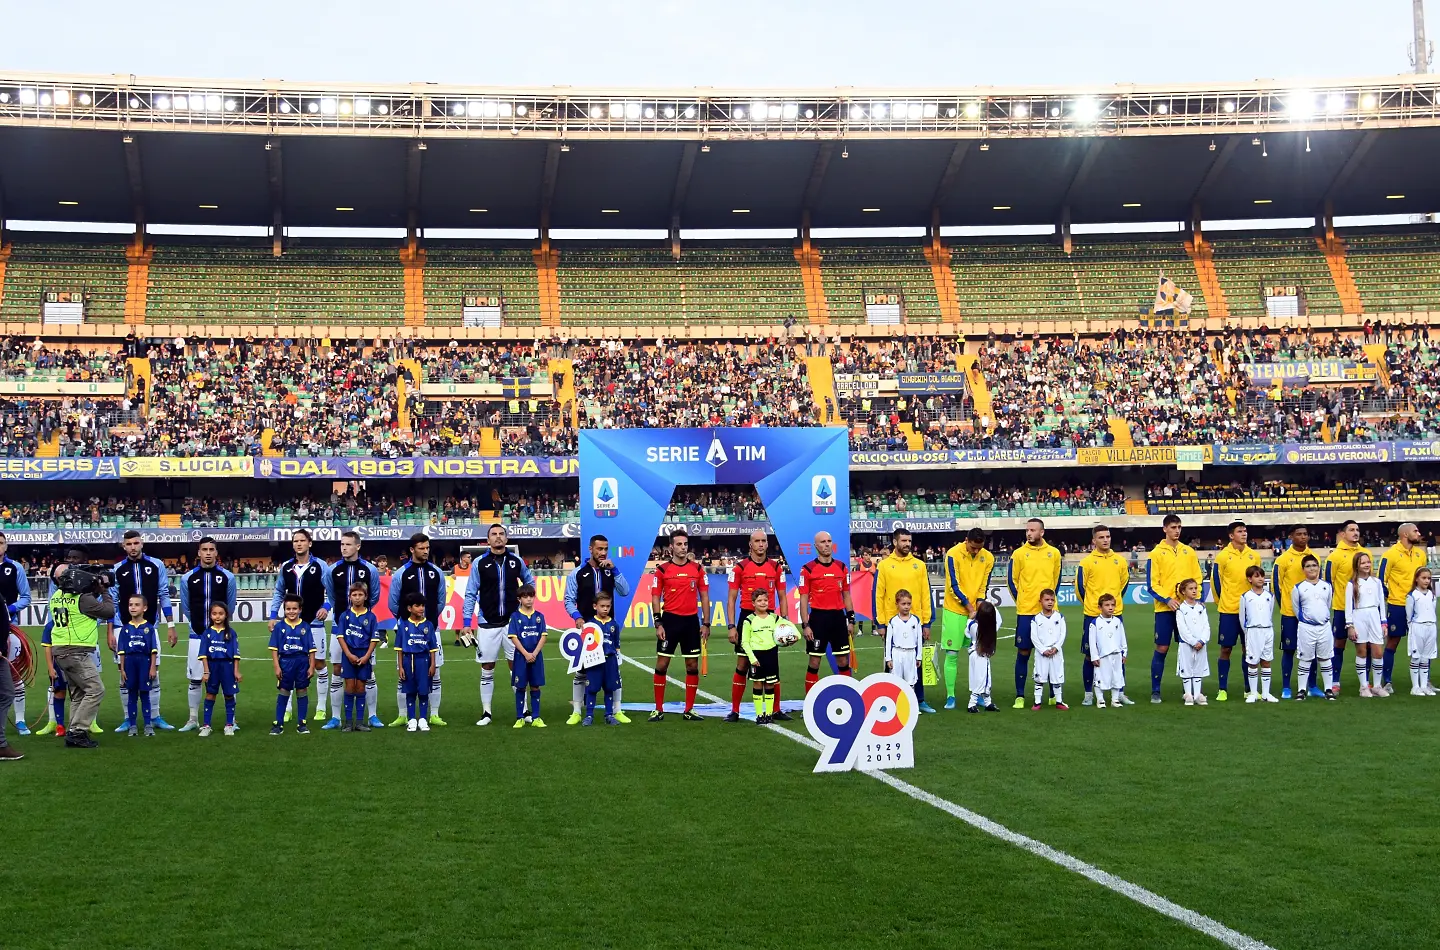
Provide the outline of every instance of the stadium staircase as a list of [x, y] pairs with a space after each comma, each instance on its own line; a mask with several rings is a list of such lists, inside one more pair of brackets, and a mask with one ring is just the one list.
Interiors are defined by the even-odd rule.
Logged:
[[1376, 234], [1355, 233], [1346, 235], [1347, 258], [1364, 310], [1355, 312], [1381, 313], [1440, 310], [1440, 236], [1431, 231]]
[[36, 458], [54, 458], [59, 457], [60, 451], [60, 433], [58, 429], [53, 432], [48, 440], [43, 440], [38, 442], [36, 453]]
[[965, 373], [975, 417], [986, 420], [986, 431], [993, 431], [995, 424], [992, 400], [987, 381], [976, 362], [976, 356], [972, 354], [956, 354], [956, 369]]
[[1131, 498], [1127, 497], [1125, 504], [1125, 514], [1131, 516], [1145, 516], [1150, 515], [1149, 506], [1143, 498]]
[[260, 442], [263, 456], [273, 458], [282, 456], [282, 452], [272, 447], [274, 438], [276, 434], [274, 428], [265, 428], [262, 433]]
[[134, 242], [127, 247], [125, 254], [127, 262], [127, 285], [123, 313], [125, 323], [131, 325], [140, 325], [145, 323], [145, 319], [149, 284], [149, 267], [154, 255], [153, 248], [147, 248], [144, 244], [143, 233], [137, 232]]
[[12, 247], [11, 243], [0, 243], [0, 300], [3, 300], [3, 292], [6, 268], [11, 255]]
[[426, 318], [425, 295], [425, 265], [427, 253], [425, 249], [419, 247], [413, 237], [399, 249], [402, 266], [404, 299], [404, 324], [409, 327], [425, 326]]
[[923, 451], [925, 448], [925, 443], [923, 435], [915, 431], [912, 423], [908, 422], [901, 422], [898, 427], [906, 439], [907, 447], [910, 451]]
[[948, 323], [959, 323], [963, 318], [959, 305], [954, 273], [951, 266], [951, 257], [949, 251], [940, 240], [937, 234], [933, 242], [924, 246], [923, 255], [930, 268], [941, 322]]
[[537, 280], [538, 306], [541, 324], [545, 326], [561, 326], [560, 285], [558, 275], [559, 251], [549, 247], [547, 241], [545, 245], [533, 251]]
[[141, 380], [143, 380], [145, 396], [144, 404], [138, 408], [143, 414], [148, 415], [153, 384], [153, 370], [149, 359], [142, 357], [129, 357], [127, 361], [131, 377], [131, 382], [126, 395], [134, 401], [137, 394]]
[[412, 431], [412, 421], [409, 408], [408, 391], [411, 379], [417, 388], [423, 380], [423, 371], [417, 359], [409, 358], [398, 361], [402, 372], [397, 374], [396, 386], [397, 402], [397, 423], [400, 430], [407, 433]]
[[1323, 237], [1316, 237], [1317, 244], [1324, 256], [1344, 313], [1355, 314], [1363, 313], [1363, 305], [1351, 270], [1347, 260], [1347, 249], [1344, 240], [1332, 232]]
[[1390, 379], [1388, 371], [1388, 364], [1386, 359], [1387, 345], [1383, 343], [1365, 344], [1362, 348], [1370, 363], [1376, 366], [1378, 370], [1379, 382], [1388, 389], [1390, 385]]
[[568, 405], [570, 426], [579, 428], [578, 403], [575, 387], [575, 373], [572, 359], [551, 358], [547, 362], [547, 374], [552, 383], [553, 399], [563, 408]]
[[1113, 438], [1113, 445], [1117, 448], [1132, 448], [1134, 444], [1132, 431], [1128, 420], [1122, 417], [1108, 417], [1107, 422], [1107, 427]]
[[[833, 365], [829, 357], [821, 356], [804, 357], [807, 377], [812, 391], [812, 396], [816, 410], [816, 420], [822, 425], [845, 425], [846, 423], [839, 411], [839, 399], [834, 383]], [[827, 405], [831, 411], [827, 419]]]
[[1192, 240], [1186, 240], [1184, 246], [1194, 265], [1200, 291], [1206, 302], [1208, 314], [1213, 317], [1228, 318], [1230, 314], [1227, 298], [1220, 284], [1215, 266], [1212, 246], [1204, 240], [1203, 235], [1197, 233]]
[[813, 325], [822, 325], [829, 323], [829, 311], [824, 286], [822, 268], [822, 256], [819, 250], [811, 245], [807, 237], [803, 245], [794, 249], [795, 260], [800, 265], [808, 320]]
[[502, 455], [502, 447], [496, 428], [489, 426], [484, 426], [480, 432], [481, 437], [479, 450], [481, 457], [494, 458]]

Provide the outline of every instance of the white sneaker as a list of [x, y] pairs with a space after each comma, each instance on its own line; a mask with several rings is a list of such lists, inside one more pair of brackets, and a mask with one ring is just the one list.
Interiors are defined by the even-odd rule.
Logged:
[[1120, 695], [1120, 700], [1119, 705], [1129, 706], [1134, 705], [1134, 701], [1127, 696], [1123, 691]]
[[418, 728], [417, 720], [412, 718], [407, 721], [406, 727], [406, 731], [412, 733], [417, 732]]
[[1204, 706], [1208, 706], [1208, 701], [1205, 695], [1202, 693], [1195, 695], [1194, 700], [1196, 705]]
[[1358, 696], [1361, 698], [1372, 698], [1373, 694], [1369, 686], [1363, 684], [1359, 687]]
[[[1082, 706], [1090, 706], [1095, 705], [1095, 700], [1092, 692], [1086, 691], [1084, 694], [1082, 702]], [[1103, 700], [1098, 704], [1102, 706], [1104, 705]]]
[[1372, 686], [1372, 695], [1381, 698], [1387, 697], [1393, 693], [1393, 688], [1383, 684], [1379, 686]]
[[1384, 688], [1387, 696], [1393, 696], [1395, 692], [1395, 688], [1392, 681], [1392, 683], [1384, 684]]
[[226, 725], [223, 731], [225, 736], [229, 737], [233, 737], [235, 734], [235, 727], [232, 725]]
[[191, 718], [177, 731], [182, 732], [198, 731], [199, 723], [197, 719]]
[[1263, 703], [1277, 703], [1280, 701], [1276, 697], [1269, 693], [1263, 693], [1260, 698]]
[[491, 713], [487, 711], [483, 713], [481, 719], [474, 724], [477, 726], [487, 726], [491, 724], [493, 718]]
[[1427, 683], [1423, 684], [1424, 694], [1428, 696], [1433, 696], [1437, 695], [1437, 691], [1432, 684]]
[[1103, 698], [1096, 698], [1092, 704], [1090, 694], [1086, 694], [1086, 699], [1081, 705], [1093, 705], [1097, 708], [1103, 709], [1108, 707]]
[[423, 732], [430, 732], [430, 727], [428, 719], [424, 718], [417, 719], [418, 731]]
[[1259, 694], [1253, 693], [1247, 693], [1245, 699], [1245, 704], [1252, 704], [1260, 702]]
[[1423, 696], [1427, 694], [1421, 688], [1417, 687], [1412, 687], [1409, 695], [1416, 696]]
[[204, 725], [199, 728], [198, 735], [201, 737], [209, 737], [212, 733], [212, 727], [208, 725]]
[[1186, 693], [1183, 698], [1183, 704], [1186, 706], [1193, 706], [1195, 703], [1194, 697], [1190, 694]]

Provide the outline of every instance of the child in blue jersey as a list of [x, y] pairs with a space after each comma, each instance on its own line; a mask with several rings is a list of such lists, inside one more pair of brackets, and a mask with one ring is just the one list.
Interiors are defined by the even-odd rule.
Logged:
[[156, 676], [158, 657], [158, 640], [154, 626], [145, 620], [146, 598], [141, 595], [132, 595], [127, 602], [127, 621], [122, 625], [116, 640], [117, 655], [120, 661], [120, 685], [126, 696], [127, 709], [128, 735], [136, 737], [141, 720], [136, 714], [143, 716], [144, 736], [154, 737], [150, 696], [150, 685]]
[[337, 618], [333, 632], [339, 643], [342, 653], [341, 669], [345, 686], [343, 731], [372, 731], [366, 716], [366, 685], [373, 675], [373, 656], [381, 641], [376, 615], [368, 607], [369, 588], [363, 583], [353, 583], [348, 590], [349, 607]]
[[203, 669], [202, 681], [205, 692], [203, 723], [198, 734], [201, 738], [212, 735], [211, 721], [217, 695], [223, 692], [225, 699], [226, 722], [223, 734], [232, 737], [235, 733], [234, 717], [238, 684], [244, 679], [238, 667], [239, 654], [238, 637], [231, 625], [228, 606], [223, 603], [213, 603], [210, 610], [210, 624], [201, 638], [200, 653]]
[[315, 666], [316, 649], [310, 625], [301, 618], [302, 600], [299, 595], [291, 594], [283, 598], [284, 619], [276, 623], [271, 633], [269, 645], [278, 689], [275, 718], [270, 734], [277, 736], [282, 734], [286, 710], [292, 691], [296, 694], [297, 710], [297, 734], [308, 735], [308, 689]]
[[429, 732], [429, 698], [431, 682], [435, 673], [439, 643], [434, 624], [425, 618], [425, 597], [417, 591], [406, 596], [402, 606], [405, 617], [396, 623], [394, 646], [396, 653], [398, 678], [405, 695], [406, 732]]
[[611, 615], [613, 608], [613, 595], [602, 592], [596, 595], [594, 603], [594, 624], [600, 628], [605, 658], [605, 663], [590, 668], [587, 672], [587, 683], [585, 697], [585, 713], [581, 724], [587, 726], [592, 725], [596, 696], [603, 689], [605, 696], [605, 724], [618, 725], [613, 704], [615, 695], [620, 687], [620, 676], [618, 655], [619, 637], [619, 627]]
[[[533, 609], [537, 590], [527, 583], [518, 590], [519, 609], [512, 615], [509, 622], [508, 637], [515, 647], [515, 655], [512, 667], [512, 683], [516, 698], [516, 729], [528, 724], [542, 728], [546, 725], [540, 715], [541, 688], [545, 683], [542, 649], [547, 636], [548, 626], [543, 615]], [[529, 697], [529, 707], [527, 712], [526, 703], [527, 690]]]

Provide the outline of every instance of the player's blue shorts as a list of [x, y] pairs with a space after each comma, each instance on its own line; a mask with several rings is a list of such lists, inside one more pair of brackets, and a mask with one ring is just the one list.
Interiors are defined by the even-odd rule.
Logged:
[[342, 678], [348, 680], [356, 680], [367, 681], [373, 677], [373, 660], [362, 664], [354, 664], [349, 659], [342, 656], [341, 666]]
[[1343, 609], [1332, 613], [1332, 635], [1335, 640], [1343, 640], [1347, 639], [1345, 615]]
[[1157, 611], [1154, 616], [1154, 643], [1158, 646], [1167, 646], [1176, 640], [1178, 635], [1174, 611]]
[[1234, 647], [1238, 642], [1243, 644], [1244, 634], [1239, 619], [1238, 613], [1220, 613], [1218, 621], [1218, 640], [1221, 647]]
[[55, 676], [51, 682], [51, 688], [53, 692], [58, 693], [66, 692], [67, 684], [62, 671], [57, 667]]
[[428, 694], [431, 689], [430, 654], [426, 653], [401, 653], [401, 661], [404, 677], [400, 684], [406, 696]]
[[607, 656], [604, 664], [592, 667], [586, 671], [587, 675], [587, 692], [597, 693], [601, 691], [612, 692], [620, 688], [621, 684], [618, 656], [612, 654]]
[[512, 671], [512, 687], [518, 691], [529, 688], [534, 689], [545, 685], [544, 659], [542, 655], [533, 661], [527, 662], [523, 660], [517, 652], [516, 659]]
[[1405, 605], [1388, 605], [1387, 613], [1388, 633], [1388, 638], [1404, 638], [1408, 632], [1408, 624]]
[[1298, 618], [1294, 616], [1282, 616], [1280, 630], [1282, 652], [1296, 652], [1298, 645]]
[[147, 689], [150, 683], [150, 678], [149, 674], [151, 657], [145, 654], [128, 654], [121, 657], [123, 670], [125, 674], [127, 691]]
[[210, 660], [209, 665], [209, 678], [205, 686], [205, 693], [209, 696], [213, 696], [223, 693], [228, 698], [236, 696], [238, 688], [235, 676], [236, 660]]
[[288, 691], [293, 690], [308, 689], [313, 671], [311, 659], [309, 654], [298, 655], [278, 656], [281, 673], [277, 689]]
[[1032, 619], [1034, 615], [1017, 615], [1015, 639], [1017, 650], [1030, 650], [1033, 646], [1031, 632]]

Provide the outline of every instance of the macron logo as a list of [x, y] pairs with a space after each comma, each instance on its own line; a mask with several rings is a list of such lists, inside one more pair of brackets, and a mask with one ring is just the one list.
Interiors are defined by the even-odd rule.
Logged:
[[727, 463], [728, 457], [717, 435], [714, 437], [705, 457], [706, 462], [717, 468]]

